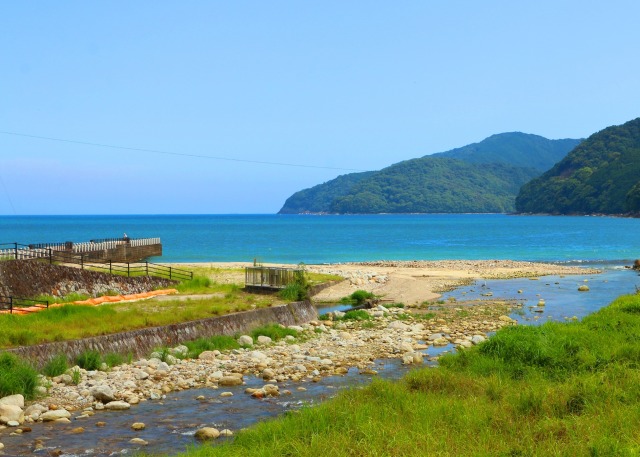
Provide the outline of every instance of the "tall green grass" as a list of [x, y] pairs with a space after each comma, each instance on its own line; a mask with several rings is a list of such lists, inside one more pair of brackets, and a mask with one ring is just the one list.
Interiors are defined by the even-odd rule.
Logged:
[[453, 456], [640, 456], [640, 295], [621, 297], [609, 306], [576, 323], [504, 328], [482, 345], [441, 358], [439, 369], [415, 369], [398, 382], [376, 380], [365, 389], [351, 389], [316, 407], [310, 407], [276, 420], [263, 422], [237, 435], [234, 441], [213, 447], [205, 446], [189, 450], [187, 456], [264, 456], [279, 455], [314, 456], [417, 456], [430, 455]]
[[235, 338], [222, 335], [217, 335], [209, 338], [202, 338], [192, 341], [183, 343], [189, 348], [189, 357], [195, 358], [205, 351], [212, 351], [217, 350], [221, 351], [241, 348]]
[[22, 394], [25, 398], [30, 399], [34, 398], [35, 394], [35, 390], [38, 385], [38, 373], [33, 367], [13, 354], [9, 353], [0, 353], [0, 398], [6, 396], [16, 394]]
[[298, 332], [292, 329], [283, 327], [278, 324], [267, 324], [269, 325], [262, 326], [251, 331], [250, 335], [255, 339], [259, 336], [265, 336], [270, 337], [273, 341], [277, 341], [284, 338], [289, 335], [294, 337], [298, 336]]

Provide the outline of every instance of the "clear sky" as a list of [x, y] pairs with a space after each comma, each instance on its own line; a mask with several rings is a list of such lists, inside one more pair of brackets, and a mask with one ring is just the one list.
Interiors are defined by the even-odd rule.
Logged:
[[[580, 138], [640, 116], [640, 4], [637, 0], [443, 1], [428, 0], [378, 1], [6, 1], [0, 3], [0, 130], [32, 137], [0, 133], [0, 215], [57, 214], [276, 213], [290, 194], [354, 170], [375, 170], [403, 160], [475, 143], [495, 133], [520, 131], [552, 138]], [[33, 136], [125, 147], [119, 149], [41, 139]]]

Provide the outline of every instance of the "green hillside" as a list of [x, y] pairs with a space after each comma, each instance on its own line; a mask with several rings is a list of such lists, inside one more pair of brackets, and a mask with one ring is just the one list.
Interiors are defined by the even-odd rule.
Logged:
[[547, 170], [564, 157], [580, 140], [551, 140], [535, 135], [511, 132], [491, 136], [481, 142], [448, 151], [398, 163], [379, 171], [347, 174], [322, 184], [297, 192], [287, 199], [279, 214], [314, 213], [359, 213], [510, 212], [515, 210], [514, 200], [520, 186]]
[[622, 125], [609, 127], [592, 135], [550, 170], [538, 178], [523, 186], [516, 200], [516, 207], [519, 212], [561, 214], [636, 214], [640, 212], [640, 117]]

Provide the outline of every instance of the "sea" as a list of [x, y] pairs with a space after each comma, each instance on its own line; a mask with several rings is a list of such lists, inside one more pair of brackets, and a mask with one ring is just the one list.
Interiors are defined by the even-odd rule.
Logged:
[[55, 216], [0, 216], [0, 244], [13, 242], [28, 244], [71, 241], [76, 242], [127, 236], [131, 238], [161, 237], [163, 256], [149, 260], [159, 262], [216, 262], [239, 261], [266, 263], [318, 264], [381, 260], [504, 259], [570, 263], [627, 264], [640, 257], [640, 219], [631, 218], [570, 216], [525, 216], [497, 214], [289, 215], [262, 214], [258, 215], [107, 215]]

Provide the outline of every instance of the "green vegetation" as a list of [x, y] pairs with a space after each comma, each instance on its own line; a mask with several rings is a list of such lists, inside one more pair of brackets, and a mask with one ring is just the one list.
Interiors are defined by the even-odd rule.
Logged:
[[38, 372], [30, 365], [13, 354], [4, 352], [0, 354], [0, 398], [6, 396], [16, 394], [22, 394], [25, 398], [30, 399], [34, 398], [35, 394], [35, 390], [38, 385]]
[[277, 341], [284, 338], [289, 335], [296, 337], [298, 336], [298, 331], [284, 327], [278, 324], [270, 324], [255, 329], [251, 331], [250, 335], [255, 340], [259, 336], [266, 336], [270, 338], [274, 341]]
[[479, 143], [448, 151], [398, 163], [379, 171], [344, 175], [320, 185], [297, 192], [286, 201], [280, 213], [326, 212], [331, 213], [437, 213], [474, 212], [509, 212], [515, 209], [515, 197], [521, 186], [550, 168], [578, 144], [581, 140], [548, 140], [542, 137], [515, 132], [491, 136]]
[[212, 285], [211, 279], [205, 276], [198, 276], [194, 275], [193, 279], [181, 281], [176, 287], [177, 290], [182, 293], [188, 293], [192, 294], [203, 293], [207, 293], [210, 289]]
[[414, 370], [399, 382], [377, 380], [363, 389], [354, 389], [341, 393], [337, 398], [276, 420], [263, 422], [238, 434], [233, 442], [190, 449], [186, 456], [294, 455], [303, 457], [320, 455], [347, 456], [495, 455], [504, 456], [589, 455], [593, 456], [638, 455], [640, 448], [637, 425], [640, 421], [640, 337], [640, 295], [621, 297], [606, 308], [575, 323], [548, 323], [541, 326], [521, 326], [504, 328], [483, 344], [440, 359], [440, 368]]
[[347, 297], [343, 297], [340, 301], [340, 303], [345, 304], [350, 304], [359, 306], [364, 304], [368, 300], [375, 298], [375, 295], [371, 292], [363, 290], [357, 290]]
[[183, 343], [189, 348], [189, 357], [193, 358], [197, 358], [202, 352], [218, 350], [221, 351], [236, 349], [241, 348], [236, 339], [229, 336], [217, 335], [209, 338], [202, 338], [192, 341]]
[[516, 200], [516, 207], [519, 212], [559, 214], [640, 214], [640, 117], [622, 125], [609, 127], [592, 135], [546, 173], [523, 186]]
[[303, 264], [299, 264], [297, 269], [294, 273], [294, 281], [288, 284], [284, 289], [280, 291], [279, 295], [282, 299], [290, 302], [297, 301], [303, 301], [309, 299], [309, 293], [310, 285], [308, 281], [306, 272]]
[[346, 320], [363, 321], [372, 319], [371, 315], [364, 310], [351, 310], [346, 312], [344, 316], [340, 318], [335, 318], [335, 320]]
[[82, 353], [76, 358], [76, 362], [78, 366], [84, 369], [89, 370], [98, 370], [102, 362], [101, 354], [98, 351], [88, 350]]
[[52, 377], [58, 376], [63, 374], [69, 369], [67, 358], [64, 354], [59, 354], [50, 360], [49, 360], [43, 368], [42, 373], [47, 376]]

